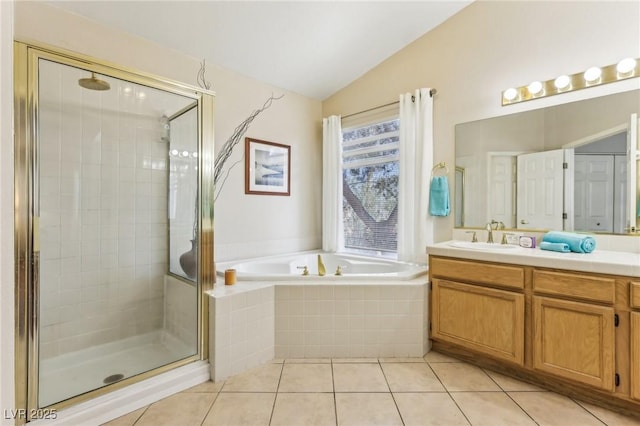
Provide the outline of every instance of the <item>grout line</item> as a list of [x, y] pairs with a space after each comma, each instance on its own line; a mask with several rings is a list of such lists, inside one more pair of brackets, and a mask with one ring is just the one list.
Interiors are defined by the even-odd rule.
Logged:
[[446, 387], [429, 362], [427, 362], [427, 364], [434, 375], [440, 383], [445, 391], [449, 397], [453, 402], [465, 419], [469, 425], [473, 425], [472, 424], [466, 413], [464, 412], [458, 403], [453, 397], [447, 387]]
[[607, 426], [607, 424], [604, 420], [600, 419], [597, 415], [589, 410], [589, 409], [582, 405], [580, 401], [573, 398], [569, 398], [589, 414], [599, 421], [604, 425]]
[[526, 411], [508, 392], [504, 392], [505, 395], [510, 399], [535, 423], [537, 424], [535, 425], [540, 425], [533, 417], [533, 416]]
[[491, 382], [492, 381], [496, 384], [501, 391], [506, 393], [507, 392], [492, 376], [483, 368], [480, 369], [490, 378]]
[[403, 426], [405, 425], [405, 422], [394, 395], [390, 387], [389, 381], [388, 380], [387, 375], [386, 375], [379, 358], [378, 359], [378, 365], [381, 370], [386, 383], [395, 406]]
[[134, 422], [132, 425], [133, 426], [139, 421], [149, 408], [152, 405], [150, 404], [146, 406], [143, 411], [140, 415]]
[[273, 416], [275, 409], [275, 405], [278, 398], [278, 394], [279, 388], [282, 378], [284, 367], [284, 361], [281, 365], [281, 369], [280, 374], [278, 379], [278, 383], [276, 387], [276, 391], [274, 395], [274, 399], [272, 407], [272, 409], [269, 420], [269, 425], [271, 424], [273, 417]]
[[335, 425], [338, 426], [337, 402], [336, 398], [335, 385], [334, 364], [333, 359], [331, 359], [331, 370], [333, 395], [334, 407], [334, 411]]
[[206, 419], [207, 418], [220, 394], [219, 392], [217, 393], [216, 393], [215, 397], [207, 410], [200, 423], [201, 426], [203, 425]]

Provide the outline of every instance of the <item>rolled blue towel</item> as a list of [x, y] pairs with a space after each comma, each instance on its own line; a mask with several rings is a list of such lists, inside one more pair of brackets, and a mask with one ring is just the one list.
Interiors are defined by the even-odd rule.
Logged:
[[546, 250], [567, 253], [571, 252], [571, 250], [568, 244], [566, 243], [555, 243], [543, 241], [539, 246], [541, 250]]
[[429, 199], [429, 211], [432, 216], [448, 216], [450, 212], [449, 185], [447, 176], [434, 176], [431, 181]]
[[550, 231], [543, 236], [542, 240], [543, 242], [558, 243], [564, 243], [568, 245], [571, 251], [578, 253], [591, 253], [596, 247], [596, 242], [594, 238], [588, 235], [579, 234], [567, 232], [554, 231]]

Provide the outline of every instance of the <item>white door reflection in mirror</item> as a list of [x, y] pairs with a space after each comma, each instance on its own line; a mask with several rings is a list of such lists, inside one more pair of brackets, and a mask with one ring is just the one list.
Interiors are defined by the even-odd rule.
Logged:
[[517, 179], [517, 228], [563, 230], [563, 164], [564, 154], [562, 149], [519, 155], [517, 161], [518, 174]]
[[614, 232], [614, 155], [597, 155], [577, 154], [574, 159], [575, 168], [574, 175], [574, 196], [574, 226], [576, 231]]
[[505, 227], [510, 228], [516, 228], [516, 207], [515, 203], [516, 197], [516, 161], [518, 153], [508, 152], [490, 152], [487, 157], [488, 163], [487, 167], [488, 175], [488, 179], [487, 186], [488, 190], [487, 217], [493, 220], [504, 223]]
[[[629, 133], [630, 125], [623, 123], [616, 126], [600, 131], [564, 145], [575, 151], [575, 164], [569, 160], [569, 167], [565, 174], [565, 194], [575, 194], [575, 202], [568, 203], [565, 197], [565, 211], [568, 215], [568, 219], [575, 219], [575, 227], [568, 228], [569, 220], [565, 221], [565, 230], [574, 230], [578, 232], [624, 233], [627, 226], [628, 207], [627, 172], [628, 167]], [[575, 178], [575, 191], [567, 179]]]
[[[628, 216], [629, 212], [628, 203], [628, 178], [629, 158], [628, 154], [623, 156], [614, 156], [614, 181], [613, 185], [614, 197], [614, 233], [624, 233], [627, 226], [628, 228]], [[615, 203], [615, 200], [620, 200], [619, 202]], [[624, 206], [621, 208], [616, 208], [619, 206]]]
[[638, 200], [637, 183], [637, 176], [638, 162], [640, 158], [639, 148], [640, 144], [638, 129], [640, 126], [640, 121], [637, 113], [632, 113], [628, 124], [627, 141], [627, 155], [628, 159], [627, 178], [627, 186], [628, 202], [626, 203], [628, 214], [628, 223], [625, 232], [636, 232], [637, 226], [637, 217], [640, 216], [640, 201]]

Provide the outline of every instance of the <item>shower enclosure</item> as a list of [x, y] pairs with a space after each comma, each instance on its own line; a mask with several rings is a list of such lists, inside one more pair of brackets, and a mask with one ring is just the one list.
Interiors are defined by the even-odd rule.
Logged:
[[206, 357], [206, 299], [202, 292], [213, 287], [213, 213], [212, 208], [213, 94], [171, 81], [132, 72], [83, 56], [46, 47], [15, 43], [16, 140], [15, 213], [16, 234], [17, 340], [18, 408], [29, 410], [46, 407], [63, 407]]

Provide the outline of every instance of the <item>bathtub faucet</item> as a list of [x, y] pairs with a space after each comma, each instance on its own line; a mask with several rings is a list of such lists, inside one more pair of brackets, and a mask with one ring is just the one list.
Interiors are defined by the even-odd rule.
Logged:
[[320, 276], [324, 276], [326, 273], [326, 269], [321, 256], [320, 254], [317, 255], [318, 269], [318, 275]]
[[302, 275], [304, 276], [308, 276], [309, 274], [308, 268], [305, 264], [305, 266], [298, 266], [297, 269], [303, 269]]

